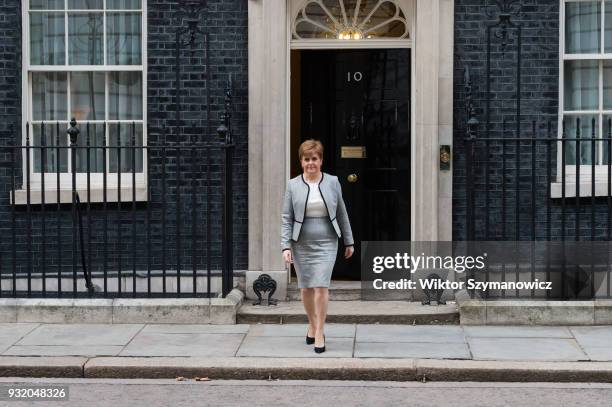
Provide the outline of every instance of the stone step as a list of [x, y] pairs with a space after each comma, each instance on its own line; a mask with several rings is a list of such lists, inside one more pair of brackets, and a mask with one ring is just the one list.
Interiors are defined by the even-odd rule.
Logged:
[[[459, 324], [459, 314], [457, 305], [453, 302], [446, 305], [425, 306], [418, 302], [394, 301], [346, 301], [330, 301], [326, 321], [332, 323], [374, 323], [397, 324]], [[302, 323], [308, 322], [302, 303], [298, 301], [279, 302], [278, 305], [253, 305], [253, 300], [246, 300], [238, 310], [236, 318], [238, 324], [247, 323], [267, 323], [271, 324]]]
[[[329, 293], [330, 301], [357, 301], [361, 300], [361, 282], [357, 281], [332, 281], [329, 288]], [[297, 286], [297, 283], [295, 281], [288, 285], [287, 292], [288, 301], [301, 301], [300, 290]]]

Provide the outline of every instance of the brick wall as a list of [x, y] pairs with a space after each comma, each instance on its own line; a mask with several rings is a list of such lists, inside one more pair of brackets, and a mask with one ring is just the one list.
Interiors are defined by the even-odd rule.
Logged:
[[[200, 34], [192, 52], [187, 45], [183, 45], [179, 63], [181, 67], [181, 122], [176, 123], [176, 86], [175, 31], [180, 22], [175, 19], [176, 2], [161, 0], [148, 0], [147, 85], [148, 145], [218, 141], [217, 129], [224, 102], [224, 90], [230, 75], [233, 81], [232, 125], [235, 143], [234, 176], [234, 252], [236, 269], [246, 269], [248, 252], [247, 223], [247, 128], [248, 124], [247, 3], [240, 0], [213, 0], [208, 2], [204, 28], [209, 34], [209, 70], [205, 69], [205, 50]], [[115, 205], [109, 204], [106, 214], [99, 203], [91, 206], [88, 218], [84, 217], [86, 245], [91, 230], [91, 270], [101, 270], [104, 256], [104, 225], [107, 221], [106, 237], [108, 244], [106, 252], [108, 270], [116, 269], [120, 260], [122, 269], [131, 271], [134, 258], [137, 270], [146, 270], [147, 237], [146, 218], [148, 205], [152, 218], [151, 237], [151, 269], [161, 269], [162, 255], [161, 203], [162, 199], [161, 171], [162, 161], [160, 150], [151, 150], [150, 186], [152, 199], [147, 206], [139, 203], [132, 214], [131, 204], [124, 205], [120, 216]], [[176, 231], [183, 236], [180, 249], [182, 269], [191, 271], [193, 254], [199, 269], [205, 267], [207, 257], [205, 241], [206, 177], [206, 156], [200, 149], [196, 156], [184, 151], [179, 161], [175, 150], [168, 150], [166, 160], [166, 268], [176, 269], [177, 258]], [[20, 62], [21, 42], [19, 1], [0, 0], [0, 111], [3, 119], [0, 123], [0, 144], [20, 142], [22, 136], [9, 132], [8, 125], [21, 123], [21, 79]], [[45, 247], [48, 273], [57, 271], [60, 256], [62, 271], [72, 271], [72, 220], [69, 206], [62, 207], [59, 226], [61, 239], [56, 238], [58, 229], [56, 207], [51, 205], [47, 210]], [[4, 148], [0, 153], [0, 269], [4, 275], [12, 270], [11, 210], [8, 201], [10, 186], [10, 156]], [[211, 260], [213, 269], [220, 268], [222, 151], [213, 149], [210, 156]], [[18, 271], [25, 269], [28, 249], [25, 231], [29, 218], [24, 208], [18, 208], [16, 215], [16, 243]], [[41, 233], [42, 216], [37, 205], [32, 212], [33, 271], [41, 271], [43, 239]], [[194, 229], [192, 198], [192, 185], [196, 185], [196, 221]], [[177, 226], [177, 185], [180, 185], [180, 222]], [[133, 239], [132, 216], [136, 219], [136, 239]], [[197, 243], [193, 249], [190, 243], [193, 232]], [[129, 201], [132, 197], [123, 195], [122, 201]], [[207, 93], [211, 103], [207, 107]], [[121, 239], [118, 233], [120, 223]]]
[[[512, 22], [522, 27], [520, 132], [517, 131], [517, 79], [517, 29], [508, 28], [509, 35], [504, 54], [501, 45], [502, 40], [494, 36], [501, 31], [492, 28], [492, 39], [490, 70], [490, 126], [485, 127], [486, 115], [487, 71], [486, 67], [487, 27], [498, 22], [499, 11], [496, 6], [485, 7], [486, 2], [471, 0], [455, 0], [454, 144], [453, 217], [453, 239], [467, 239], [466, 188], [466, 152], [464, 143], [466, 126], [464, 75], [464, 67], [469, 67], [472, 75], [475, 106], [480, 124], [477, 128], [477, 138], [498, 137], [513, 139], [519, 134], [523, 137], [532, 137], [534, 120], [536, 138], [546, 137], [550, 120], [552, 137], [557, 135], [559, 79], [559, 0], [524, 0], [521, 12], [511, 17]], [[552, 240], [561, 238], [561, 200], [547, 197], [547, 174], [548, 156], [547, 143], [537, 142], [535, 168], [533, 168], [531, 142], [515, 143], [490, 142], [488, 150], [485, 141], [477, 142], [474, 180], [476, 209], [475, 226], [477, 239], [510, 240], [518, 239], [532, 239], [532, 219], [535, 219], [536, 239], [545, 239], [549, 232], [547, 218], [550, 205], [550, 232]], [[597, 238], [604, 238], [607, 230], [607, 198], [596, 198], [593, 207], [591, 198], [582, 199], [578, 210], [574, 198], [566, 200], [566, 236], [576, 236], [575, 221], [577, 215], [581, 222], [579, 233], [582, 238], [591, 236], [591, 225]], [[552, 144], [551, 151], [553, 159], [552, 176], [556, 176], [556, 145]], [[532, 187], [531, 175], [536, 173], [535, 192]], [[489, 176], [489, 196], [487, 201], [486, 172]], [[506, 184], [505, 201], [502, 192], [504, 179]], [[536, 200], [536, 211], [532, 211], [532, 199]], [[595, 214], [595, 223], [591, 222], [592, 209]], [[487, 227], [486, 207], [490, 213]], [[488, 172], [484, 165], [488, 161]]]

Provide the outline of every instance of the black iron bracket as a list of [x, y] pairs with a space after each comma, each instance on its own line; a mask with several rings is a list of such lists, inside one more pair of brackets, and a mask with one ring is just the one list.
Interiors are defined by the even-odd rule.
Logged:
[[253, 289], [258, 298], [252, 305], [261, 305], [263, 299], [262, 296], [262, 292], [268, 292], [268, 296], [267, 301], [268, 305], [277, 305], [278, 300], [272, 298], [273, 295], [277, 288], [277, 284], [275, 280], [268, 274], [261, 274], [253, 283]]
[[[432, 305], [432, 301], [435, 301], [439, 305], [445, 305], [446, 303], [442, 298], [443, 293], [445, 289], [439, 288], [433, 288], [429, 289], [422, 289], [426, 296], [426, 299], [422, 301], [422, 305]], [[442, 280], [440, 276], [435, 273], [431, 273], [425, 280]]]

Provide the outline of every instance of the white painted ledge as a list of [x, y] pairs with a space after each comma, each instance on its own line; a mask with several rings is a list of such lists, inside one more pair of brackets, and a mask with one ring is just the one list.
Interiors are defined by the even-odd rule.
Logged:
[[[562, 187], [563, 183], [559, 182], [554, 182], [550, 184], [551, 188], [550, 198], [576, 198], [576, 182], [565, 182], [565, 193], [562, 195]], [[608, 184], [607, 180], [595, 180], [595, 196], [605, 197], [608, 196]], [[578, 189], [581, 197], [592, 197], [592, 182], [581, 182]]]
[[[103, 188], [96, 186], [90, 188], [90, 203], [104, 203]], [[32, 188], [30, 191], [30, 198], [29, 203], [33, 205], [37, 205], [42, 203], [43, 196], [43, 190]], [[119, 195], [119, 191], [116, 186], [106, 187], [106, 202], [113, 203], [118, 201]], [[53, 204], [58, 202], [57, 189], [46, 189], [44, 192], [44, 198], [45, 204]], [[28, 202], [26, 189], [15, 190], [15, 205], [27, 205]], [[72, 188], [60, 188], [59, 199], [60, 203], [72, 203]], [[135, 202], [144, 202], [148, 201], [146, 186], [137, 186], [135, 190]], [[133, 191], [131, 187], [121, 187], [121, 202], [132, 202], [133, 195]], [[82, 203], [88, 202], [87, 187], [78, 187], [76, 190]], [[9, 194], [9, 203], [13, 204], [12, 194]]]

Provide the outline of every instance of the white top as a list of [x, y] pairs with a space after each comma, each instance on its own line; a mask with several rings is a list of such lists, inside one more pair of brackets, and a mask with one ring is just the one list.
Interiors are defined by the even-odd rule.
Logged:
[[319, 182], [310, 182], [306, 181], [309, 186], [310, 190], [306, 207], [305, 217], [328, 217], [328, 212], [318, 187]]

